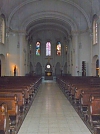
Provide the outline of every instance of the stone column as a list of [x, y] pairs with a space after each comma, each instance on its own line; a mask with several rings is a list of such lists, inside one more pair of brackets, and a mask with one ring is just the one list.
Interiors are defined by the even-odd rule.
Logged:
[[9, 68], [9, 30], [10, 29], [6, 28], [6, 32], [5, 45], [6, 58], [6, 68], [5, 66], [6, 71], [5, 75], [8, 76], [10, 75]]
[[25, 45], [24, 47], [25, 43], [25, 34], [23, 33], [19, 33], [19, 68], [18, 72], [19, 70], [19, 75], [22, 76], [26, 75], [25, 74], [25, 70], [24, 61], [25, 63], [24, 55], [24, 51]]
[[79, 53], [78, 55], [79, 51], [78, 48], [79, 50], [78, 43], [79, 45], [78, 40], [78, 33], [74, 33], [73, 31], [72, 36], [72, 75], [74, 76], [78, 76], [78, 73], [79, 69], [78, 71], [79, 65], [78, 61], [79, 63]]
[[90, 43], [91, 55], [90, 67], [91, 71], [90, 72], [92, 77], [94, 73], [93, 72], [94, 69], [92, 68], [94, 67], [93, 62], [93, 36], [92, 29], [89, 29], [90, 41]]
[[68, 43], [68, 47], [67, 58], [67, 66], [68, 70], [67, 68], [67, 73], [70, 74], [72, 73], [71, 60], [71, 44], [72, 46], [71, 42], [71, 38], [68, 38], [67, 43]]
[[98, 43], [99, 51], [98, 55], [99, 61], [99, 78], [100, 76], [100, 17], [97, 22], [98, 26]]

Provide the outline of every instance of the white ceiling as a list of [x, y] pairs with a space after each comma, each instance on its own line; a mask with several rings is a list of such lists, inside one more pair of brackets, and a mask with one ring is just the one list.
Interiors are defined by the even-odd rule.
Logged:
[[0, 5], [1, 13], [3, 13], [5, 15], [7, 23], [7, 26], [14, 30], [26, 31], [27, 33], [32, 35], [34, 32], [38, 32], [44, 29], [47, 30], [53, 30], [55, 29], [65, 33], [66, 34], [71, 34], [72, 31], [76, 31], [80, 30], [81, 31], [85, 31], [89, 29], [91, 27], [93, 14], [98, 14], [99, 16], [100, 8], [100, 0], [0, 0]]

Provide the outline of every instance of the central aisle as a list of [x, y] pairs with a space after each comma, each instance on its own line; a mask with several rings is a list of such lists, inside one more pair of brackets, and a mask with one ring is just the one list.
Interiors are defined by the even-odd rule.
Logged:
[[29, 111], [18, 133], [19, 134], [91, 134], [91, 133], [85, 125], [67, 99], [59, 88], [55, 81], [45, 81], [40, 85], [38, 93], [35, 98]]

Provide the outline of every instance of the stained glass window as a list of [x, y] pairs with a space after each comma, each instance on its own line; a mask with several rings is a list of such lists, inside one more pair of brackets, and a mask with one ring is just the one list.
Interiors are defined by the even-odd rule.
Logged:
[[61, 43], [59, 42], [57, 42], [56, 49], [57, 54], [56, 52], [56, 54], [60, 56], [61, 54]]
[[51, 56], [51, 44], [52, 43], [48, 42], [46, 44], [46, 56]]
[[36, 55], [39, 56], [40, 56], [40, 42], [37, 42], [36, 45]]

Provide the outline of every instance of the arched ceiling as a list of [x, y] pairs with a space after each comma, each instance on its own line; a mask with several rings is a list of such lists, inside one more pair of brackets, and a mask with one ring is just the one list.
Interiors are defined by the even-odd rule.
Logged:
[[[47, 30], [53, 30], [55, 29], [60, 31], [66, 34], [70, 35], [72, 31], [84, 31], [88, 30], [91, 26], [92, 15], [99, 12], [100, 4], [99, 0], [5, 0], [0, 0], [0, 4], [1, 14], [2, 12], [5, 16], [7, 21], [7, 26], [11, 28], [13, 30], [26, 31], [26, 33], [32, 35], [35, 31], [35, 33], [40, 31], [44, 29]], [[94, 1], [95, 1], [96, 4], [94, 6]]]

